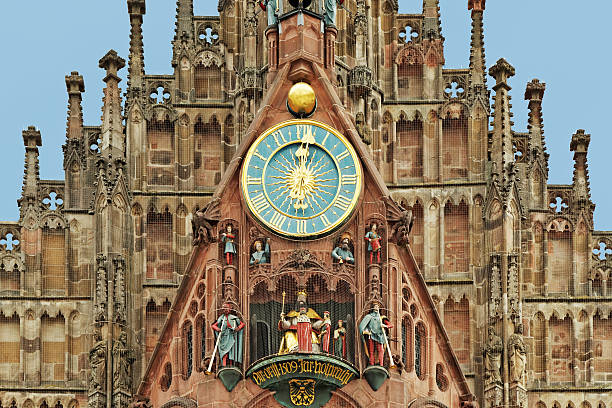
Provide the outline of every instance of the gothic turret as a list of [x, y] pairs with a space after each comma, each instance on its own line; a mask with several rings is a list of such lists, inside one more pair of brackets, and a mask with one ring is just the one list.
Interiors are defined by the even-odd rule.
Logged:
[[66, 208], [72, 207], [77, 208], [82, 207], [81, 198], [86, 162], [85, 163], [86, 142], [83, 137], [83, 119], [81, 102], [82, 100], [82, 94], [85, 90], [83, 78], [78, 72], [74, 71], [65, 78], [68, 95], [68, 106], [66, 139], [66, 143], [63, 147], [64, 157]]
[[489, 73], [496, 81], [496, 85], [492, 88], [496, 93], [494, 99], [493, 130], [493, 134], [491, 148], [491, 159], [500, 172], [505, 172], [509, 164], [514, 162], [513, 154], [512, 135], [512, 127], [513, 123], [511, 119], [512, 115], [509, 91], [512, 89], [507, 82], [508, 78], [514, 76], [515, 70], [505, 59], [501, 58], [494, 66], [490, 68]]
[[118, 70], [125, 66], [125, 60], [117, 55], [116, 51], [110, 50], [99, 62], [99, 67], [106, 70], [106, 74], [104, 81], [107, 85], [104, 91], [103, 106], [102, 110], [101, 149], [102, 153], [111, 154], [114, 156], [124, 156], [124, 138], [122, 126], [122, 115], [120, 89], [119, 90], [118, 85], [121, 80], [117, 75]]
[[[468, 0], [468, 8], [471, 12], [472, 25], [471, 34], [470, 63], [470, 83], [472, 94], [477, 97], [486, 97], [486, 68], [483, 25], [483, 18], [486, 0]], [[488, 99], [484, 102], [488, 104]]]
[[194, 15], [193, 6], [193, 0], [177, 0], [175, 30], [175, 35], [172, 42], [173, 46], [173, 56], [172, 65], [175, 66], [178, 64], [178, 58], [183, 48], [192, 45], [194, 40], [193, 33], [193, 19]]
[[433, 39], [434, 38], [442, 38], [441, 31], [440, 13], [439, 0], [423, 0], [423, 11], [424, 19], [423, 23], [424, 33], [425, 38]]
[[142, 95], [144, 84], [144, 77], [145, 73], [144, 66], [144, 57], [142, 29], [143, 17], [146, 12], [146, 5], [145, 0], [128, 0], [127, 2], [131, 28], [130, 35], [130, 52], [128, 66], [128, 91], [127, 95], [128, 101], [126, 102], [129, 106], [133, 99]]
[[588, 218], [592, 224], [592, 218], [594, 206], [590, 198], [590, 187], [588, 170], [587, 157], [588, 149], [590, 141], [590, 134], [586, 134], [583, 129], [579, 129], [572, 137], [570, 145], [570, 150], [574, 152], [574, 165], [573, 184], [574, 198], [577, 205], [578, 209], [585, 209], [589, 210]]
[[38, 195], [38, 185], [40, 181], [39, 172], [39, 152], [38, 147], [43, 145], [40, 132], [34, 126], [30, 126], [22, 132], [25, 149], [25, 163], [22, 196], [17, 202], [21, 208], [21, 219], [23, 220], [25, 212], [29, 206], [37, 208], [36, 202]]

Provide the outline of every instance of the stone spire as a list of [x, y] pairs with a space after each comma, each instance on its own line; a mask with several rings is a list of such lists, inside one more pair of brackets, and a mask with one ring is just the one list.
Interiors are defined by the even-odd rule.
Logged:
[[477, 87], [478, 86], [486, 85], [486, 67], [484, 41], [483, 20], [483, 16], [485, 8], [485, 4], [486, 0], [468, 0], [468, 10], [471, 10], [472, 26], [471, 35], [470, 64], [470, 84]]
[[494, 99], [493, 128], [493, 134], [491, 150], [491, 159], [495, 164], [500, 172], [506, 172], [508, 165], [514, 162], [514, 157], [512, 141], [512, 127], [513, 123], [511, 119], [512, 115], [509, 91], [512, 89], [507, 82], [508, 78], [514, 76], [515, 70], [505, 59], [501, 58], [497, 62], [489, 71], [490, 75], [495, 78], [496, 83], [493, 89], [496, 93]]
[[423, 28], [424, 37], [429, 39], [440, 38], [442, 37], [441, 33], [440, 10], [439, 4], [439, 0], [423, 0], [423, 13], [424, 17]]
[[540, 155], [544, 161], [543, 166], [546, 172], [548, 169], [548, 155], [546, 151], [543, 126], [542, 107], [542, 102], [546, 86], [546, 83], [541, 83], [538, 79], [534, 79], [527, 84], [524, 99], [529, 101], [528, 106], [529, 111], [528, 118], [529, 142], [529, 151], [532, 152], [536, 151]]
[[22, 132], [25, 149], [25, 164], [22, 197], [19, 201], [21, 206], [21, 200], [36, 199], [40, 179], [39, 174], [39, 153], [38, 146], [42, 146], [41, 132], [33, 126], [30, 126]]
[[130, 52], [128, 66], [128, 99], [132, 99], [132, 97], [136, 96], [143, 87], [143, 82], [145, 74], [144, 63], [143, 37], [142, 32], [143, 17], [146, 13], [146, 5], [145, 0], [127, 0], [128, 10], [131, 28], [130, 35]]
[[574, 152], [574, 156], [573, 191], [575, 195], [576, 202], [580, 208], [591, 208], [591, 222], [592, 220], [592, 212], [594, 208], [590, 198], [590, 188], [588, 171], [587, 156], [590, 139], [590, 134], [586, 134], [584, 129], [579, 129], [572, 137], [569, 150]]
[[175, 31], [175, 35], [174, 40], [175, 42], [180, 39], [185, 40], [191, 40], [193, 37], [193, 19], [194, 15], [193, 6], [193, 0], [177, 0]]
[[99, 67], [106, 70], [106, 74], [104, 81], [107, 85], [104, 91], [103, 105], [102, 109], [101, 146], [101, 152], [111, 154], [115, 156], [122, 156], [125, 154], [124, 149], [124, 140], [122, 120], [122, 112], [120, 90], [118, 85], [121, 80], [117, 75], [118, 70], [125, 66], [125, 60], [117, 55], [116, 51], [110, 50], [99, 62]]
[[78, 72], [74, 71], [69, 75], [65, 77], [65, 79], [68, 95], [68, 110], [66, 135], [67, 139], [79, 139], [82, 135], [83, 121], [82, 108], [81, 104], [82, 98], [81, 93], [85, 91], [84, 82], [83, 77]]

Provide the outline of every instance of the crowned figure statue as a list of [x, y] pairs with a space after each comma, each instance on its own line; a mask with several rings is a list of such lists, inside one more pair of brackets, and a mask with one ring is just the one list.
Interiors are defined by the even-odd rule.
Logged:
[[320, 352], [320, 342], [318, 334], [324, 323], [322, 318], [311, 308], [309, 308], [306, 302], [307, 294], [302, 290], [297, 293], [297, 298], [294, 310], [286, 314], [282, 312], [278, 326], [283, 335], [279, 349], [279, 354], [299, 351], [306, 352]]

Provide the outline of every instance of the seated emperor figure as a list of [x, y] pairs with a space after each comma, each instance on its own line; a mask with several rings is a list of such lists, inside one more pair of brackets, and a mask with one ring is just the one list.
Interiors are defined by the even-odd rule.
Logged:
[[281, 313], [281, 318], [278, 324], [278, 328], [283, 334], [279, 350], [279, 354], [299, 351], [308, 352], [320, 352], [320, 343], [318, 333], [323, 325], [323, 321], [319, 315], [312, 309], [307, 307], [306, 300], [306, 292], [300, 291], [297, 295], [296, 308], [287, 314]]

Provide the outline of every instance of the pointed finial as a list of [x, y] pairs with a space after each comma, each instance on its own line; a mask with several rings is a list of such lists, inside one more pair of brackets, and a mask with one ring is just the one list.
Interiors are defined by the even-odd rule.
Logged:
[[119, 70], [125, 66], [125, 60], [119, 56], [116, 51], [111, 49], [106, 55], [99, 60], [99, 67], [106, 70], [108, 75], [104, 78], [104, 82], [108, 82], [111, 77], [115, 78], [118, 82], [122, 80], [117, 76], [118, 69]]
[[69, 100], [68, 109], [67, 127], [66, 134], [67, 138], [77, 139], [81, 136], [83, 121], [81, 103], [82, 98], [81, 93], [85, 91], [84, 82], [83, 78], [77, 71], [73, 71], [70, 75], [65, 77], [66, 86]]
[[486, 0], [468, 0], [468, 10], [477, 11], [481, 11], [481, 12], [485, 10], [485, 6]]
[[489, 75], [495, 78], [496, 82], [496, 85], [502, 84], [507, 84], [507, 79], [515, 75], [515, 71], [514, 67], [507, 62], [504, 58], [500, 58], [494, 66], [489, 69]]
[[76, 71], [72, 71], [70, 75], [65, 77], [65, 80], [68, 94], [73, 95], [80, 94], [85, 91], [84, 82], [83, 77]]
[[587, 153], [590, 142], [591, 134], [586, 134], [584, 129], [578, 129], [572, 137], [570, 145], [570, 151], [573, 151], [577, 153]]
[[28, 126], [28, 128], [22, 132], [23, 139], [25, 147], [35, 148], [37, 146], [42, 146], [41, 132], [37, 130], [35, 126]]
[[142, 15], [146, 14], [146, 5], [145, 0], [127, 0], [128, 9], [128, 13], [131, 15]]
[[537, 101], [541, 102], [543, 98], [546, 86], [546, 84], [539, 81], [539, 79], [534, 79], [528, 83], [526, 89], [524, 99], [530, 101]]

